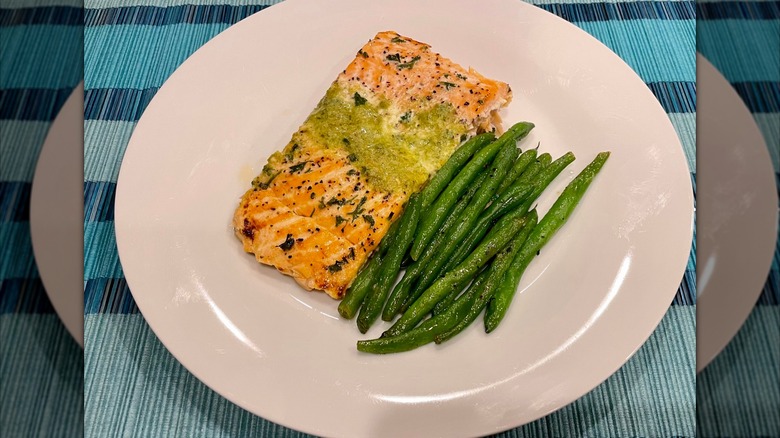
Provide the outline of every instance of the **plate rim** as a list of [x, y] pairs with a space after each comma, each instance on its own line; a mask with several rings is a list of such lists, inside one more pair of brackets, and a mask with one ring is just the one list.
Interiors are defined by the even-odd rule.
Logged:
[[[768, 278], [773, 260], [775, 247], [774, 242], [759, 261], [760, 270], [765, 273], [760, 280], [756, 278], [747, 279], [752, 283], [760, 281], [761, 285], [752, 289], [747, 289], [747, 294], [737, 307], [731, 307], [727, 313], [729, 318], [722, 323], [727, 326], [727, 331], [722, 334], [717, 334], [718, 338], [711, 343], [706, 341], [702, 342], [702, 333], [697, 331], [697, 351], [696, 370], [697, 374], [703, 371], [718, 357], [740, 330], [752, 312], [762, 293], [763, 287]], [[747, 126], [743, 126], [743, 134], [745, 129], [749, 130], [756, 139], [760, 139], [754, 150], [765, 157], [764, 168], [772, 179], [769, 191], [773, 193], [775, 207], [778, 201], [776, 188], [774, 184], [774, 171], [766, 141], [752, 114], [740, 96], [721, 72], [706, 56], [697, 51], [697, 79], [701, 79], [703, 72], [708, 82], [708, 87], [716, 88], [729, 98], [730, 103], [736, 104], [736, 108], [728, 107], [730, 111], [745, 116], [751, 123]], [[719, 298], [711, 293], [704, 295], [704, 290], [697, 290], [701, 296], [697, 300], [697, 316], [703, 312], [707, 312], [708, 297]], [[778, 208], [772, 208], [773, 237], [777, 235], [778, 229]], [[705, 270], [697, 270], [697, 288], [708, 283], [701, 281], [701, 276]], [[697, 262], [703, 261], [703, 257], [698, 257], [701, 246], [697, 244]], [[756, 255], [755, 249], [751, 248], [751, 255]], [[707, 351], [701, 350], [706, 346]]]
[[[83, 293], [77, 297], [82, 304], [81, 311], [76, 314], [70, 313], [62, 295], [61, 275], [52, 272], [51, 266], [43, 255], [50, 249], [53, 242], [40, 237], [41, 228], [47, 225], [44, 215], [40, 214], [41, 203], [46, 202], [44, 190], [50, 186], [41, 175], [46, 170], [43, 166], [48, 163], [41, 159], [51, 152], [55, 145], [61, 144], [57, 136], [62, 135], [65, 128], [68, 132], [63, 133], [67, 135], [71, 129], [70, 125], [65, 125], [72, 117], [81, 119], [78, 129], [81, 134], [82, 141], [77, 149], [83, 150], [83, 103], [84, 83], [82, 79], [71, 91], [57, 115], [50, 125], [36, 162], [31, 188], [29, 205], [30, 209], [30, 239], [35, 264], [46, 293], [56, 313], [72, 338], [82, 349], [84, 348]], [[81, 214], [77, 223], [84, 224], [83, 215], [83, 196], [78, 196]], [[83, 261], [83, 225], [81, 232], [82, 251], [77, 258]], [[77, 288], [72, 292], [83, 292], [82, 288]], [[83, 172], [80, 176], [83, 187]], [[81, 170], [83, 171], [83, 153]], [[66, 138], [64, 143], [69, 143]]]

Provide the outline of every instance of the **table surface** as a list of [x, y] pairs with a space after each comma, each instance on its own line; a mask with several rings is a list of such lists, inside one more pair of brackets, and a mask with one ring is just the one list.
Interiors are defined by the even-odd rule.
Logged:
[[[140, 315], [122, 274], [113, 233], [113, 203], [116, 179], [127, 142], [146, 105], [178, 65], [212, 37], [236, 22], [276, 2], [227, 0], [213, 6], [199, 0], [134, 1], [124, 0], [88, 0], [83, 11], [75, 0], [30, 1], [6, 0], [0, 9], [0, 47], [4, 57], [0, 78], [0, 121], [3, 158], [0, 168], [0, 343], [0, 399], [0, 436], [298, 436], [295, 432], [244, 411], [204, 386], [168, 353]], [[778, 392], [763, 392], [763, 402], [748, 402], [748, 397], [777, 381], [778, 353], [764, 344], [778, 338], [778, 255], [757, 307], [733, 342], [701, 376], [697, 395], [695, 370], [695, 249], [692, 245], [691, 259], [677, 294], [661, 324], [634, 357], [604, 383], [574, 403], [542, 419], [507, 432], [503, 436], [696, 436], [696, 403], [699, 398], [700, 436], [774, 436], [780, 428], [768, 409], [778, 406]], [[695, 178], [695, 49], [698, 30], [700, 48], [735, 86], [752, 111], [769, 144], [780, 142], [780, 63], [771, 52], [764, 53], [769, 64], [747, 69], [739, 51], [716, 51], [718, 47], [756, 37], [773, 38], [780, 26], [779, 2], [698, 4], [688, 1], [609, 1], [533, 0], [534, 4], [583, 28], [617, 53], [643, 78], [667, 112], [680, 137]], [[84, 355], [55, 317], [35, 268], [29, 237], [29, 194], [35, 162], [50, 122], [81, 76], [82, 44], [85, 87], [85, 346]], [[748, 353], [761, 355], [758, 363], [740, 359]], [[677, 66], [664, 61], [670, 52], [676, 52]], [[762, 54], [763, 47], [750, 46], [750, 52]], [[778, 170], [776, 148], [771, 154]], [[748, 378], [763, 374], [771, 380]]]

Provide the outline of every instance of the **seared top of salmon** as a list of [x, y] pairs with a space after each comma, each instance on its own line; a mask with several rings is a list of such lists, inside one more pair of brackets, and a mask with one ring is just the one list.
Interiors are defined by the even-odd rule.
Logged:
[[461, 121], [471, 126], [473, 130], [489, 131], [494, 128], [492, 113], [509, 104], [512, 98], [511, 88], [508, 84], [486, 78], [471, 68], [467, 69], [432, 51], [429, 45], [401, 35], [393, 31], [385, 31], [379, 33], [357, 52], [357, 56], [339, 76], [338, 81], [343, 82], [354, 81], [395, 102], [404, 110], [413, 110], [431, 104], [452, 104]]
[[512, 99], [508, 84], [485, 78], [471, 69], [467, 70], [431, 50], [430, 46], [393, 32], [381, 32], [358, 51], [356, 57], [334, 82], [320, 102], [283, 150], [274, 153], [242, 198], [234, 214], [233, 226], [246, 251], [254, 254], [259, 262], [273, 266], [308, 289], [324, 291], [334, 298], [341, 298], [363, 264], [402, 212], [405, 203], [448, 158], [463, 140], [478, 132], [496, 129], [497, 111]]

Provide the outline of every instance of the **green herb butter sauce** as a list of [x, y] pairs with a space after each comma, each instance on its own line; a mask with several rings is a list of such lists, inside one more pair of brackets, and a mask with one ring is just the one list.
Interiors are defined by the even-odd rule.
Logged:
[[453, 107], [449, 104], [419, 104], [420, 111], [400, 109], [390, 101], [365, 90], [360, 86], [348, 87], [335, 82], [301, 128], [294, 136], [288, 148], [293, 144], [315, 143], [322, 147], [347, 151], [350, 159], [372, 186], [382, 191], [412, 193], [418, 191], [432, 173], [443, 165], [461, 142], [461, 136], [467, 133], [468, 127], [459, 120]]

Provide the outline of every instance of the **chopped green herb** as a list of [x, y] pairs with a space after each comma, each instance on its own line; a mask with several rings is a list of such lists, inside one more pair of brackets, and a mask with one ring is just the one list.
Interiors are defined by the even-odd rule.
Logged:
[[275, 168], [269, 163], [268, 163], [263, 167], [262, 172], [264, 174], [269, 175], [273, 175]]
[[350, 176], [356, 175], [358, 173], [356, 169], [351, 169], [347, 171], [347, 175]]
[[285, 154], [285, 157], [287, 161], [291, 161], [293, 160], [295, 151], [299, 148], [299, 146], [296, 142], [295, 144], [293, 144], [289, 151]]
[[287, 234], [284, 242], [277, 247], [281, 248], [284, 252], [290, 250], [293, 246], [295, 242], [295, 241], [292, 236], [292, 234]]
[[321, 197], [319, 201], [319, 203], [318, 207], [321, 209], [327, 208], [326, 207], [326, 205], [324, 201], [324, 197]]
[[354, 96], [354, 101], [356, 106], [359, 106], [364, 104], [368, 101], [357, 92], [355, 92], [353, 98]]
[[456, 73], [456, 75], [459, 79], [463, 80], [467, 80], [468, 78], [465, 76], [459, 73]]
[[405, 123], [409, 121], [411, 117], [412, 113], [411, 111], [406, 111], [400, 118], [400, 122]]
[[442, 81], [438, 83], [443, 86], [446, 90], [448, 90], [455, 87], [458, 87], [458, 85], [454, 84], [454, 83]]
[[347, 202], [346, 199], [340, 199], [333, 197], [327, 201], [327, 206], [336, 205], [342, 206]]
[[358, 55], [359, 55], [365, 58], [368, 58], [369, 56], [366, 52], [362, 51], [362, 49], [358, 51]]
[[386, 59], [390, 61], [399, 62], [400, 64], [401, 60], [399, 52], [394, 54], [391, 54], [386, 56]]
[[303, 170], [309, 161], [304, 161], [294, 165], [289, 168], [291, 172], [299, 172]]
[[398, 69], [411, 69], [415, 64], [417, 62], [420, 60], [420, 56], [416, 56], [409, 61], [398, 65]]
[[364, 195], [361, 199], [355, 208], [352, 212], [348, 213], [352, 218], [352, 221], [356, 220], [358, 216], [362, 214], [364, 211], [363, 207], [367, 199]]
[[399, 37], [393, 37], [395, 38], [391, 39], [391, 42], [396, 43], [403, 43], [407, 41]]
[[341, 225], [343, 223], [347, 221], [346, 219], [339, 215], [335, 217], [335, 226], [337, 227]]
[[347, 158], [348, 158], [350, 162], [353, 162], [357, 160], [357, 155], [353, 153], [352, 153], [350, 154], [349, 154]]
[[329, 272], [334, 273], [342, 270], [342, 266], [345, 262], [341, 260], [337, 260], [334, 264], [328, 266], [327, 268]]
[[362, 218], [373, 227], [375, 224], [374, 218], [370, 215], [363, 215]]
[[345, 138], [343, 138], [342, 141], [345, 145], [350, 145], [350, 143], [349, 139]]
[[282, 172], [278, 171], [270, 177], [267, 181], [261, 182], [259, 179], [259, 177], [254, 179], [252, 185], [257, 189], [267, 189], [270, 185], [273, 180]]
[[483, 99], [479, 99], [478, 101], [477, 99], [477, 103], [481, 105], [482, 104], [484, 104], [484, 100]]

